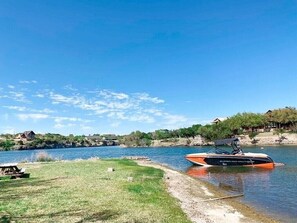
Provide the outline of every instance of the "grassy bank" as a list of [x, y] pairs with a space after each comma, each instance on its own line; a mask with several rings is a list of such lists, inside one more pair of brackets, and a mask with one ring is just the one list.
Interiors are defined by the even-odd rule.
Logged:
[[[2, 223], [5, 219], [20, 222], [98, 222], [102, 221], [107, 222], [189, 222], [179, 206], [176, 200], [168, 195], [163, 179], [163, 171], [149, 167], [138, 166], [135, 162], [128, 160], [90, 160], [86, 161], [60, 162], [28, 164], [23, 165], [31, 175], [30, 179], [10, 180], [0, 181], [0, 212]], [[109, 167], [113, 167], [116, 171], [112, 172], [106, 171]], [[129, 177], [133, 177], [133, 181], [128, 180]]]

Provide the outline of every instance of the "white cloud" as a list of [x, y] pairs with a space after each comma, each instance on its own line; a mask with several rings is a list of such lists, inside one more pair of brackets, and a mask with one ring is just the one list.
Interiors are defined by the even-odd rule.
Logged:
[[0, 95], [0, 99], [3, 98], [8, 98], [8, 96], [6, 95]]
[[35, 80], [30, 80], [32, 81], [28, 80], [22, 80], [18, 82], [21, 84], [35, 84], [38, 82]]
[[[93, 125], [86, 124], [95, 121], [102, 123], [107, 122], [107, 126], [115, 128], [126, 125], [129, 122], [134, 122], [150, 126], [150, 128], [157, 128], [158, 125], [163, 126], [179, 127], [184, 126], [189, 123], [189, 119], [182, 115], [174, 114], [167, 112], [163, 106], [164, 100], [144, 92], [140, 93], [132, 93], [118, 92], [110, 90], [90, 90], [82, 92], [71, 85], [66, 85], [61, 90], [41, 88], [32, 90], [32, 88], [24, 89], [20, 88], [16, 89], [6, 87], [6, 89], [0, 89], [1, 94], [0, 98], [7, 98], [15, 101], [15, 105], [11, 104], [1, 107], [3, 108], [17, 111], [22, 114], [16, 114], [18, 119], [22, 121], [31, 120], [35, 122], [39, 120], [47, 119], [55, 129], [70, 128], [84, 130], [91, 130]], [[36, 81], [20, 81], [21, 84], [30, 84], [37, 83]], [[24, 102], [31, 102], [22, 107]], [[45, 104], [47, 108], [40, 107]], [[90, 119], [85, 119], [86, 116]]]
[[163, 112], [161, 110], [157, 109], [153, 109], [155, 108], [151, 109], [145, 109], [145, 112], [152, 114], [155, 116], [162, 116], [163, 114]]
[[173, 115], [168, 113], [164, 113], [163, 116], [166, 121], [167, 126], [168, 125], [172, 125], [185, 124], [188, 120], [185, 116], [181, 115]]
[[23, 92], [17, 91], [11, 91], [7, 92], [9, 93], [8, 99], [9, 98], [15, 101], [20, 102], [26, 103], [30, 102], [25, 96]]
[[133, 122], [148, 123], [154, 123], [158, 120], [162, 121], [169, 125], [177, 125], [186, 122], [187, 120], [184, 116], [178, 115], [174, 115], [164, 112], [162, 109], [154, 107], [158, 104], [165, 102], [157, 97], [152, 97], [146, 93], [136, 93], [129, 95], [124, 93], [120, 93], [114, 92], [107, 90], [102, 90], [100, 91], [96, 90], [94, 91], [90, 91], [88, 92], [97, 95], [93, 97], [87, 97], [77, 93], [69, 95], [63, 95], [52, 91], [49, 93], [49, 97], [52, 101], [52, 104], [59, 104], [63, 105], [70, 106], [83, 110], [92, 111], [94, 115], [101, 118], [105, 117], [114, 122], [117, 123], [117, 120], [124, 120]]
[[150, 123], [154, 123], [155, 121], [155, 120], [152, 116], [145, 114], [136, 114], [131, 116], [130, 116], [128, 120], [132, 121], [141, 122]]
[[65, 90], [75, 91], [77, 91], [79, 90], [75, 88], [70, 84], [66, 85], [64, 87]]
[[55, 125], [54, 123], [54, 128], [60, 129], [63, 128], [78, 127], [82, 130], [90, 130], [91, 128], [92, 127], [88, 126], [84, 124], [87, 123], [91, 122], [91, 120], [83, 119], [75, 117], [51, 117], [54, 119]]
[[33, 112], [42, 113], [50, 114], [51, 113], [55, 113], [55, 111], [47, 108], [43, 108], [45, 109], [39, 109], [41, 110], [35, 109], [30, 109], [29, 111]]
[[35, 94], [34, 96], [40, 98], [44, 98], [46, 96], [43, 94], [37, 93], [39, 94]]
[[124, 114], [126, 113], [122, 112], [118, 111], [119, 112], [109, 112], [107, 115], [107, 117], [114, 119], [126, 120], [130, 119]]
[[112, 98], [121, 100], [126, 99], [130, 98], [128, 97], [130, 96], [124, 93], [118, 93], [106, 90], [103, 90], [98, 92], [100, 96], [104, 97], [104, 98], [108, 99]]
[[150, 97], [149, 94], [145, 93], [137, 93], [136, 95], [139, 100], [142, 101], [146, 101], [151, 102], [157, 104], [164, 103], [164, 100], [160, 99], [157, 97]]
[[54, 128], [59, 129], [63, 128], [67, 128], [76, 126], [76, 124], [70, 123], [64, 124], [60, 123], [56, 123], [54, 126]]
[[84, 131], [91, 130], [94, 129], [90, 126], [84, 125], [80, 125], [80, 128]]
[[45, 114], [32, 113], [30, 114], [17, 114], [18, 119], [22, 121], [27, 121], [29, 119], [35, 121], [37, 121], [43, 119], [48, 119], [49, 117], [49, 115]]
[[50, 98], [52, 99], [52, 103], [54, 104], [58, 104], [62, 103], [67, 104], [74, 105], [80, 102], [79, 101], [75, 96], [70, 97], [64, 96], [60, 94], [57, 94], [53, 92], [50, 92]]
[[11, 110], [15, 110], [21, 112], [27, 111], [29, 112], [40, 113], [44, 113], [48, 114], [50, 113], [54, 113], [54, 111], [50, 109], [46, 108], [38, 110], [39, 109], [33, 109], [22, 106], [3, 106], [3, 108], [6, 108]]
[[13, 89], [16, 87], [12, 85], [8, 85], [8, 88]]
[[54, 121], [57, 122], [57, 123], [66, 121], [71, 122], [83, 122], [88, 123], [86, 122], [91, 122], [91, 120], [88, 120], [75, 117], [53, 117]]
[[14, 110], [22, 112], [27, 110], [27, 108], [22, 106], [2, 106], [5, 108], [12, 110]]

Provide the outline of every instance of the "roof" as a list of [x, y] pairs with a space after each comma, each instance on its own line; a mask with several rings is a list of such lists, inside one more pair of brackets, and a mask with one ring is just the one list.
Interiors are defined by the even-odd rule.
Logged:
[[223, 145], [232, 144], [233, 142], [237, 142], [240, 140], [237, 138], [227, 138], [229, 139], [225, 139], [215, 140], [214, 142], [216, 146]]
[[32, 130], [30, 131], [26, 131], [22, 134], [28, 135], [31, 134], [35, 134]]
[[213, 123], [221, 122], [227, 120], [227, 118], [223, 117], [225, 118], [221, 117], [219, 117], [215, 118], [212, 122]]

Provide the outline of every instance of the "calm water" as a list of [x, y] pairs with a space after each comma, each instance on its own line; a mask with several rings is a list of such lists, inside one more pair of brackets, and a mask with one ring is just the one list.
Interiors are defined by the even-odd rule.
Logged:
[[[53, 157], [71, 160], [79, 158], [86, 159], [93, 157], [109, 158], [127, 156], [147, 156], [156, 162], [164, 163], [178, 170], [184, 171], [193, 176], [210, 182], [216, 185], [221, 189], [230, 193], [244, 193], [243, 202], [254, 206], [259, 209], [284, 222], [297, 222], [297, 147], [264, 147], [264, 149], [254, 148], [245, 148], [244, 152], [258, 152], [265, 153], [271, 156], [275, 162], [285, 163], [285, 166], [277, 167], [272, 170], [265, 170], [256, 168], [228, 167], [213, 168], [193, 167], [189, 162], [184, 159], [184, 156], [189, 153], [204, 152], [212, 148], [201, 147], [191, 148], [187, 147], [169, 148], [130, 148], [110, 147], [58, 149], [44, 150]], [[9, 162], [19, 162], [25, 160], [29, 161], [34, 160], [34, 156], [41, 151], [35, 150], [30, 151], [14, 151], [0, 152], [0, 163]]]

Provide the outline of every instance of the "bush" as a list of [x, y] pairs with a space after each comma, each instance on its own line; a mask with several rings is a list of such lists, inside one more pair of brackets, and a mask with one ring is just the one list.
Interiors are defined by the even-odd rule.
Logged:
[[11, 140], [6, 140], [2, 142], [0, 142], [0, 147], [4, 148], [3, 149], [3, 150], [8, 151], [12, 149], [12, 147], [16, 144]]
[[36, 156], [35, 161], [40, 162], [52, 162], [57, 160], [55, 159], [50, 155], [46, 152], [42, 151], [44, 152], [40, 152], [36, 154]]
[[256, 132], [249, 132], [249, 134], [248, 134], [250, 139], [252, 140], [259, 134]]

